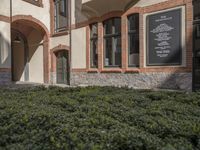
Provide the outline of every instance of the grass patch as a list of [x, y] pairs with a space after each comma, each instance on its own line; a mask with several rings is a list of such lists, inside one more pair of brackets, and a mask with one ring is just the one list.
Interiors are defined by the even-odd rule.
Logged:
[[48, 88], [40, 87], [30, 89], [20, 89], [16, 90], [0, 89], [0, 149], [33, 150], [51, 150], [55, 149], [84, 150], [200, 150], [200, 93], [168, 92], [156, 92], [144, 90], [133, 90], [126, 88], [104, 87], [70, 88], [62, 88], [52, 87]]

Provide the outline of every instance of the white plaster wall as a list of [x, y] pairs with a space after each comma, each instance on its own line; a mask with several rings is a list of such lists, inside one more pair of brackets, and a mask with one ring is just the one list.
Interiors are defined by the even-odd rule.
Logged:
[[141, 0], [134, 5], [136, 7], [142, 7], [149, 6], [154, 4], [164, 2], [169, 0]]
[[71, 23], [74, 24], [75, 24], [75, 0], [71, 0]]
[[70, 46], [69, 45], [69, 35], [64, 35], [66, 36], [62, 36], [54, 37], [50, 38], [50, 49], [51, 49], [61, 44], [64, 45]]
[[43, 54], [43, 45], [39, 43], [43, 43], [41, 35], [36, 31], [34, 31], [36, 30], [32, 31], [28, 38], [29, 48], [29, 81], [32, 82], [40, 83], [44, 83], [44, 71]]
[[10, 1], [8, 0], [0, 0], [0, 15], [6, 16], [10, 16]]
[[35, 18], [41, 21], [48, 29], [50, 32], [50, 5], [49, 0], [43, 0], [43, 6], [45, 7], [39, 7], [24, 1], [20, 0], [11, 0], [13, 1], [13, 5], [12, 7], [13, 9], [12, 14], [13, 16], [18, 15], [30, 15]]
[[85, 28], [75, 29], [77, 30], [72, 30], [72, 67], [73, 69], [80, 68], [84, 68], [82, 69], [86, 68], [86, 28], [84, 27]]
[[1, 22], [0, 20], [0, 68], [11, 68], [11, 48], [10, 43], [11, 45], [10, 38], [10, 24], [5, 22]]

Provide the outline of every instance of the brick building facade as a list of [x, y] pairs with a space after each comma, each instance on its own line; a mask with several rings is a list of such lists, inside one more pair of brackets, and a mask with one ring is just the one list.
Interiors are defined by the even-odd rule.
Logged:
[[200, 73], [198, 70], [200, 64], [198, 52], [200, 45], [198, 41], [200, 38], [200, 27], [198, 21], [200, 17], [198, 0], [122, 0], [50, 0], [1, 0], [0, 9], [0, 84], [6, 84], [13, 81], [21, 81], [42, 83], [80, 85], [119, 86], [126, 86], [136, 88], [160, 88], [181, 89], [185, 90], [198, 89], [200, 84]]

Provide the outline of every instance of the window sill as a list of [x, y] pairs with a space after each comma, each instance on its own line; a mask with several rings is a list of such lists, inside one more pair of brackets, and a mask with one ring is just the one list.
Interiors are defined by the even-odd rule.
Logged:
[[125, 70], [125, 73], [129, 74], [130, 72], [130, 74], [133, 73], [133, 74], [136, 73], [140, 73], [140, 69], [138, 68], [135, 68], [131, 69]]
[[54, 33], [50, 36], [52, 37], [56, 37], [60, 36], [67, 35], [69, 34], [68, 30], [60, 32], [56, 33]]
[[91, 73], [98, 73], [99, 72], [97, 68], [91, 68], [86, 72]]
[[122, 73], [124, 71], [122, 69], [118, 68], [113, 68], [105, 69], [105, 68], [99, 72], [104, 73]]

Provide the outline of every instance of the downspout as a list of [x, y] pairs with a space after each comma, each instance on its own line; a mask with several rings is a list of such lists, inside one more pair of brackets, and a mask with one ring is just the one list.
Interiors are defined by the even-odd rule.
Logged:
[[12, 44], [12, 0], [10, 0], [10, 45], [11, 59], [11, 83], [13, 80], [13, 57]]
[[72, 66], [72, 33], [71, 35], [72, 31], [72, 23], [71, 25], [72, 19], [72, 12], [70, 11], [72, 11], [71, 7], [72, 9], [72, 2], [73, 1], [69, 0], [69, 4], [68, 8], [70, 9], [68, 9], [69, 13], [69, 21], [68, 25], [69, 29], [69, 85], [71, 85], [71, 80]]

